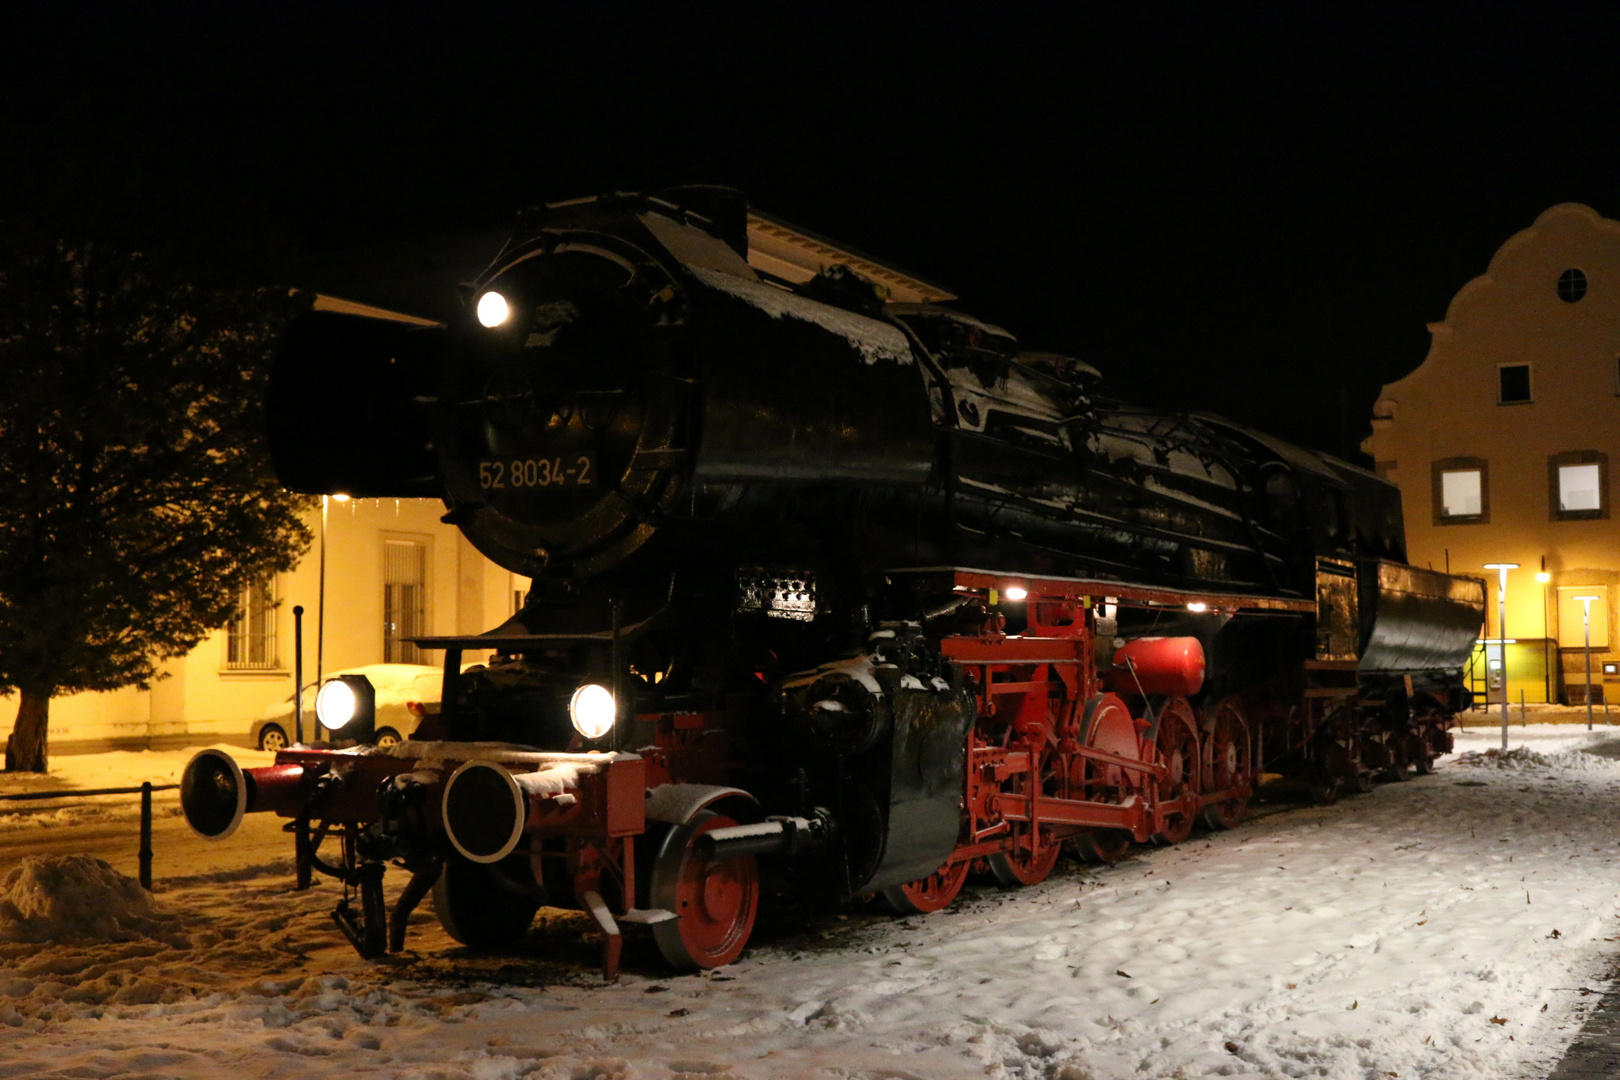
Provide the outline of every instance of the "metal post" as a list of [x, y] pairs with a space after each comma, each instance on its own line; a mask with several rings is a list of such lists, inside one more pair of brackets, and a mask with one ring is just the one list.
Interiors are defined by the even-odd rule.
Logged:
[[1590, 600], [1584, 603], [1583, 626], [1585, 662], [1586, 704], [1588, 720], [1588, 731], [1593, 730], [1593, 714], [1591, 668], [1590, 621]]
[[1499, 570], [1500, 577], [1499, 600], [1499, 645], [1501, 661], [1501, 677], [1503, 685], [1502, 704], [1502, 742], [1501, 749], [1505, 752], [1508, 748], [1508, 700], [1507, 685], [1505, 614], [1506, 579], [1507, 571], [1503, 568]]
[[1520, 704], [1521, 716], [1521, 727], [1527, 727], [1527, 715], [1525, 699], [1525, 691], [1521, 688], [1521, 700]]
[[152, 858], [153, 854], [151, 845], [152, 821], [152, 800], [153, 786], [149, 780], [141, 784], [141, 811], [139, 859], [139, 881], [142, 888], [150, 892], [152, 888]]
[[303, 745], [303, 711], [302, 698], [303, 676], [302, 628], [303, 606], [298, 605], [293, 608], [295, 628], [295, 743]]
[[1573, 598], [1583, 603], [1583, 625], [1585, 664], [1585, 690], [1588, 725], [1588, 731], [1593, 730], [1593, 713], [1591, 667], [1590, 623], [1591, 603], [1600, 597], [1588, 595]]
[[[326, 574], [326, 532], [330, 497], [322, 494], [322, 508], [320, 538], [317, 620], [316, 684], [320, 684], [323, 674], [324, 650], [324, 617]], [[318, 717], [313, 726], [312, 734], [315, 740], [319, 741], [321, 733]], [[301, 701], [302, 686], [298, 692]]]
[[[1505, 613], [1507, 574], [1510, 569], [1517, 568], [1519, 564], [1502, 562], [1485, 565], [1484, 569], [1497, 569], [1499, 577], [1498, 610], [1499, 614], [1499, 633], [1498, 644], [1501, 651], [1501, 677], [1503, 686], [1501, 718], [1501, 749], [1505, 752], [1508, 747], [1508, 716], [1509, 710], [1507, 686]], [[1489, 669], [1487, 647], [1487, 679]]]
[[612, 742], [615, 750], [623, 750], [626, 741], [623, 725], [625, 712], [623, 701], [625, 682], [622, 671], [623, 665], [620, 636], [621, 632], [622, 606], [618, 597], [610, 601], [611, 635], [612, 694], [614, 703], [614, 718]]

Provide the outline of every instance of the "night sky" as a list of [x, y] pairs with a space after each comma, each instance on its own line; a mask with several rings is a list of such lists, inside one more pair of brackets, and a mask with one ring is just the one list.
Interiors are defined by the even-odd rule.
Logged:
[[607, 190], [649, 190], [692, 181], [740, 186], [757, 206], [952, 287], [962, 308], [1007, 326], [1029, 347], [1068, 350], [1097, 366], [1120, 395], [1146, 403], [1222, 412], [1324, 450], [1353, 453], [1379, 385], [1418, 365], [1448, 301], [1505, 239], [1554, 202], [1579, 201], [1620, 217], [1620, 7], [1576, 4], [622, 4], [49, 4], [8, 6], [0, 19], [4, 119], [10, 145], [45, 146], [66, 131], [78, 146], [140, 147], [146, 171], [177, 193], [200, 190], [260, 208], [311, 254], [504, 222], [520, 205]]

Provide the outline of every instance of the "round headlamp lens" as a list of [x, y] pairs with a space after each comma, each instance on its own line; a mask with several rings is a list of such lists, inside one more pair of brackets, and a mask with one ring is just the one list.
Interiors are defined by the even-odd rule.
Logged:
[[569, 707], [570, 718], [577, 731], [587, 739], [600, 738], [611, 730], [615, 724], [616, 705], [613, 695], [607, 688], [598, 684], [586, 684], [579, 687], [573, 694]]
[[316, 715], [322, 725], [331, 730], [340, 729], [354, 717], [357, 705], [355, 691], [345, 682], [334, 679], [323, 684], [318, 692], [315, 705]]
[[485, 328], [495, 328], [506, 322], [510, 314], [510, 307], [506, 299], [498, 292], [490, 291], [484, 293], [479, 299], [476, 306], [476, 314], [479, 321]]

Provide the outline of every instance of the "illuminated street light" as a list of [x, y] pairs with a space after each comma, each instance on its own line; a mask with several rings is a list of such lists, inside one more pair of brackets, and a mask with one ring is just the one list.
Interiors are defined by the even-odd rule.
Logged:
[[[1494, 569], [1498, 571], [1499, 581], [1498, 603], [1499, 623], [1499, 634], [1501, 653], [1500, 668], [1502, 687], [1502, 750], [1506, 752], [1508, 743], [1508, 694], [1507, 689], [1505, 611], [1507, 576], [1510, 570], [1518, 568], [1520, 564], [1505, 562], [1484, 564], [1484, 569]], [[1489, 653], [1487, 648], [1487, 669], [1489, 661]]]
[[1590, 627], [1591, 607], [1592, 602], [1603, 597], [1592, 595], [1582, 595], [1572, 598], [1583, 603], [1583, 622], [1585, 663], [1586, 703], [1588, 718], [1588, 731], [1593, 730]]

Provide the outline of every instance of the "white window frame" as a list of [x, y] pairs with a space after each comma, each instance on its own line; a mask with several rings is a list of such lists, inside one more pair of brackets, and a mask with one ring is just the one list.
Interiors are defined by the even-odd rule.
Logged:
[[238, 592], [237, 607], [226, 627], [225, 657], [224, 670], [230, 672], [260, 672], [281, 670], [277, 626], [280, 602], [277, 575], [270, 575], [243, 586]]
[[[382, 659], [384, 663], [428, 663], [425, 651], [403, 639], [428, 634], [431, 623], [432, 567], [432, 545], [429, 537], [383, 533], [381, 552], [381, 597]], [[415, 581], [392, 579], [408, 577], [412, 560], [418, 563], [419, 575]], [[404, 549], [414, 549], [415, 555], [408, 555]], [[416, 588], [414, 605], [410, 588]]]
[[[1534, 377], [1533, 364], [1529, 362], [1515, 362], [1497, 364], [1498, 376], [1498, 404], [1503, 406], [1514, 405], [1533, 404], [1535, 400], [1534, 393]], [[1527, 397], [1521, 400], [1505, 400], [1502, 393], [1502, 374], [1507, 368], [1521, 368], [1526, 369], [1527, 387]]]

